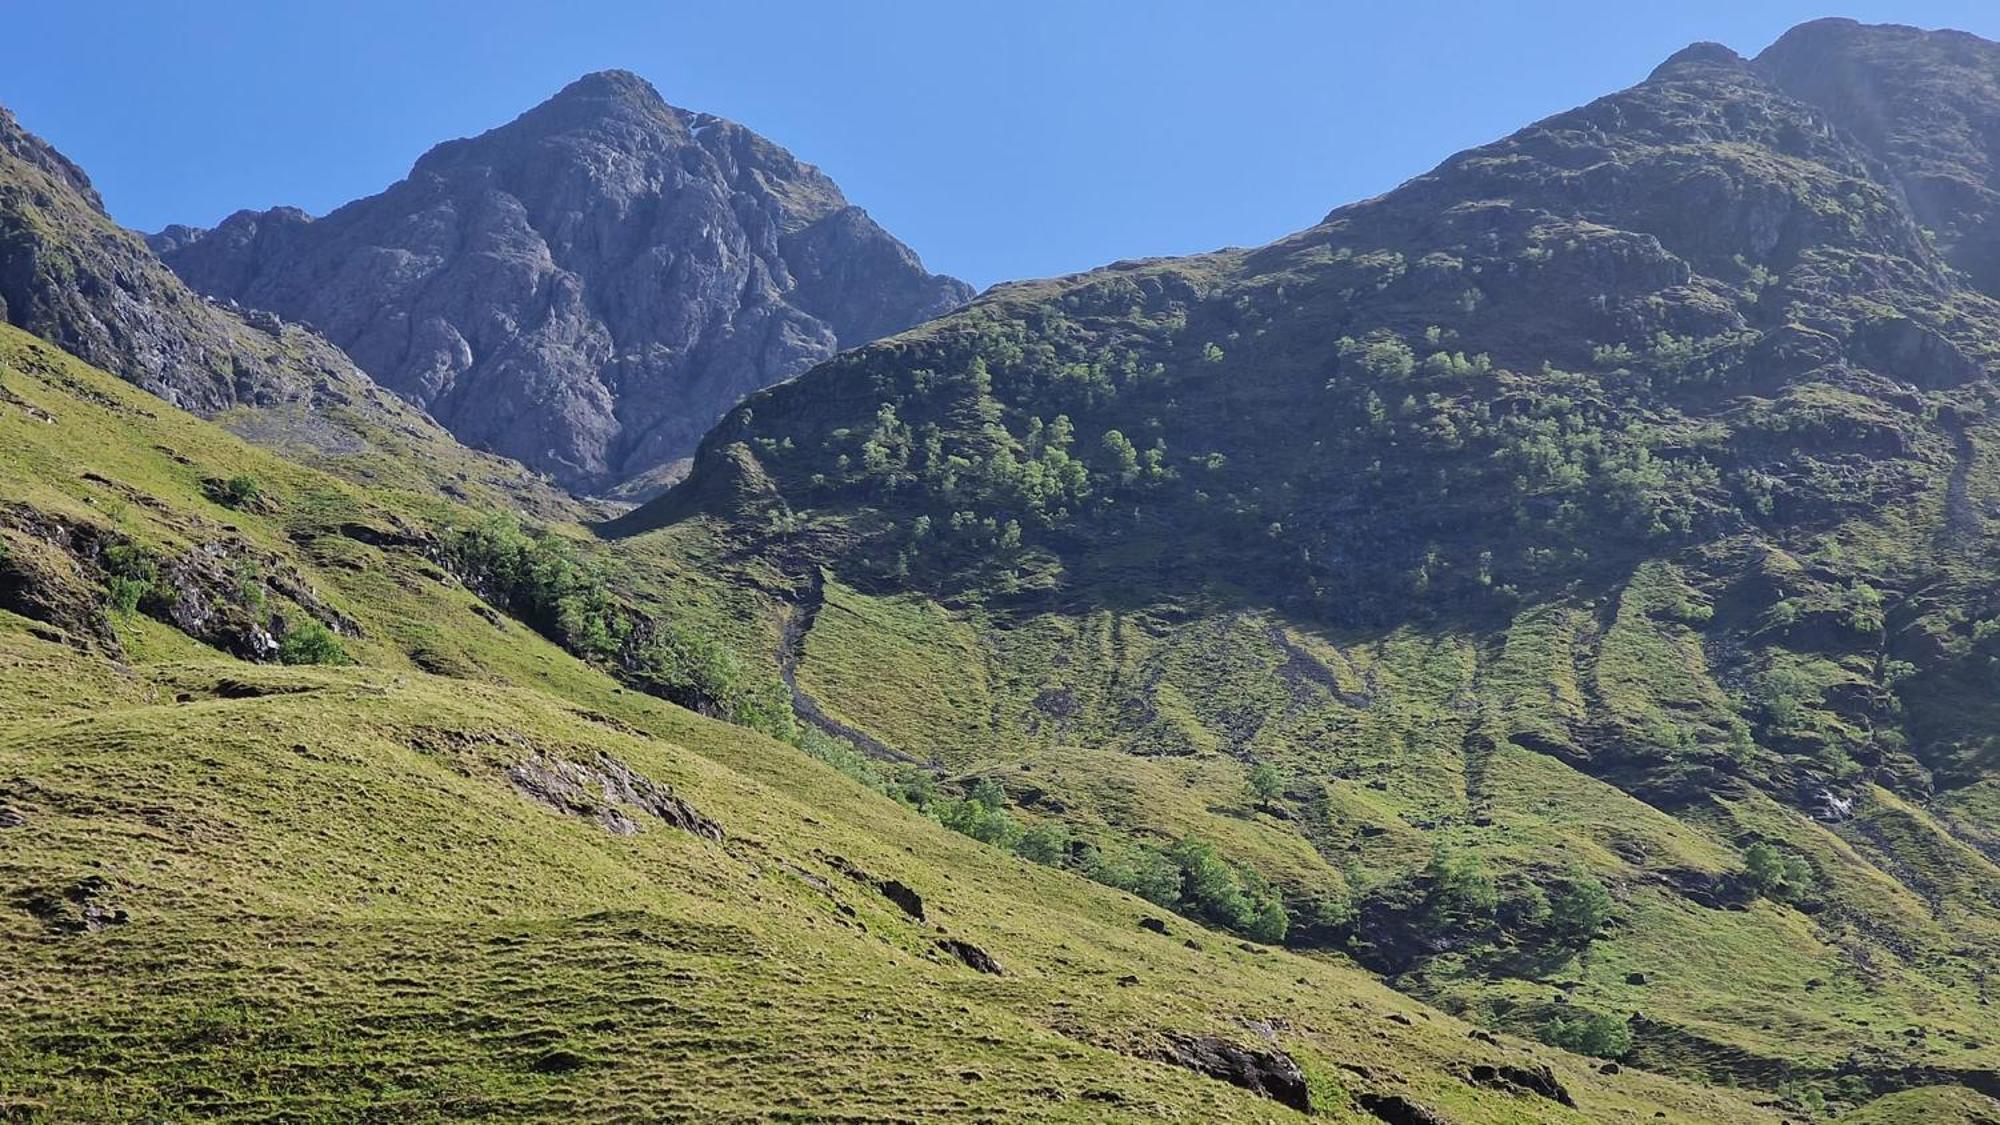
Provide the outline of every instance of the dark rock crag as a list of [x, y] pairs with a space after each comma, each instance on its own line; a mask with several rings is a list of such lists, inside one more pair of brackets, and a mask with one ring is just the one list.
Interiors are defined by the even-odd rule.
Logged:
[[1291, 1056], [1277, 1049], [1247, 1048], [1217, 1037], [1168, 1034], [1158, 1056], [1161, 1060], [1231, 1084], [1303, 1112], [1310, 1112], [1312, 1108], [1307, 1081], [1303, 1071]]

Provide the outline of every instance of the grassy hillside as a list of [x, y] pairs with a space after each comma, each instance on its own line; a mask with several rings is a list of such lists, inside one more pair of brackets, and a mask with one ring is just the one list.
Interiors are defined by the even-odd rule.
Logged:
[[[1914, 146], [1920, 97], [1866, 103], [1891, 119], [1862, 129], [1867, 89], [1928, 89], [1925, 67], [2000, 69], [2000, 48], [1962, 36], [1864, 28], [1789, 41], [1768, 63], [1698, 44], [1641, 84], [1531, 126], [1272, 245], [997, 288], [965, 310], [751, 398], [708, 438], [687, 483], [611, 528], [629, 566], [731, 573], [768, 657], [793, 679], [809, 718], [890, 760], [932, 765], [943, 797], [901, 791], [968, 831], [1244, 932], [1351, 957], [1407, 994], [1480, 1023], [1718, 1085], [1754, 1086], [1793, 1112], [1830, 1113], [1919, 1086], [2000, 1087], [1988, 975], [2000, 958], [2000, 860], [1994, 816], [1995, 513], [2000, 511], [1993, 381], [2000, 308], [1966, 255], [1976, 250], [1959, 193], [1944, 249], [1913, 184], [1993, 179], [1971, 145]], [[1976, 138], [2000, 113], [1986, 85], [1950, 103]]]
[[[9, 971], [0, 982], [0, 1103], [8, 1120], [849, 1119], [1284, 1120], [1298, 1101], [1337, 1121], [1430, 1107], [1451, 1121], [1764, 1120], [1749, 1102], [1520, 1042], [1476, 1037], [1465, 1023], [1392, 992], [1341, 957], [1292, 954], [1203, 929], [1146, 903], [951, 833], [785, 744], [636, 693], [484, 605], [425, 553], [425, 534], [478, 516], [412, 492], [368, 491], [271, 456], [12, 330], [0, 330], [0, 524], [6, 547], [0, 583], [0, 939]], [[249, 635], [244, 616], [277, 639], [292, 666], [219, 651]], [[1264, 1097], [1190, 1068], [1264, 1076]], [[121, 595], [138, 556], [154, 560], [146, 592]], [[313, 634], [334, 649], [286, 643]]]

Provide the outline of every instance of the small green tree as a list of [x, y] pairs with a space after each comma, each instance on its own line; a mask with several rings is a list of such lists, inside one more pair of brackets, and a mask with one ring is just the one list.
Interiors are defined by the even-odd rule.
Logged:
[[1270, 944], [1281, 944], [1289, 930], [1290, 920], [1281, 902], [1275, 895], [1256, 902], [1243, 931], [1253, 940]]
[[1382, 381], [1399, 382], [1410, 377], [1415, 370], [1416, 360], [1410, 348], [1398, 339], [1392, 337], [1375, 341], [1367, 346], [1361, 357], [1362, 366], [1369, 376]]
[[927, 770], [916, 767], [907, 767], [899, 773], [894, 783], [895, 793], [899, 800], [920, 810], [927, 809], [937, 800], [938, 790], [935, 776]]
[[1250, 793], [1260, 806], [1268, 806], [1284, 794], [1290, 780], [1286, 772], [1271, 763], [1259, 763], [1249, 771], [1247, 782]]
[[349, 659], [334, 633], [322, 623], [311, 619], [289, 630], [280, 638], [278, 656], [282, 663], [290, 665], [337, 665], [349, 663]]
[[1180, 868], [1170, 858], [1151, 848], [1117, 842], [1102, 845], [1086, 844], [1079, 851], [1077, 867], [1085, 876], [1100, 884], [1131, 893], [1162, 906], [1173, 907], [1179, 902], [1181, 887]]
[[1004, 807], [993, 806], [974, 799], [937, 801], [929, 810], [942, 826], [982, 842], [1007, 850], [1014, 850], [1023, 836], [1021, 826]]
[[1239, 927], [1250, 910], [1236, 873], [1211, 844], [1194, 837], [1177, 842], [1169, 852], [1180, 868], [1183, 900], [1214, 922], [1225, 927]]
[[1435, 852], [1425, 872], [1429, 885], [1426, 901], [1426, 911], [1430, 925], [1437, 931], [1472, 928], [1490, 920], [1499, 902], [1498, 891], [1478, 859], [1473, 855], [1455, 854], [1441, 848]]
[[1579, 1011], [1569, 1016], [1556, 1016], [1545, 1025], [1541, 1037], [1545, 1042], [1570, 1052], [1604, 1058], [1620, 1058], [1631, 1051], [1634, 1037], [1626, 1020], [1601, 1013]]
[[103, 562], [108, 575], [106, 586], [107, 598], [113, 610], [123, 615], [133, 614], [156, 590], [159, 573], [158, 559], [142, 548], [129, 544], [114, 544], [104, 551]]
[[1045, 821], [1036, 823], [1024, 832], [1015, 848], [1017, 854], [1031, 861], [1047, 865], [1059, 865], [1067, 858], [1070, 848], [1069, 832], [1060, 823]]
[[1113, 429], [1105, 432], [1101, 440], [1106, 455], [1111, 462], [1112, 474], [1119, 483], [1129, 485], [1138, 479], [1140, 469], [1138, 452], [1129, 439], [1119, 430]]
[[1589, 875], [1578, 873], [1558, 881], [1549, 893], [1550, 912], [1548, 922], [1553, 940], [1559, 944], [1579, 947], [1589, 944], [1611, 918], [1614, 902], [1606, 888]]
[[1776, 902], [1792, 902], [1809, 892], [1815, 880], [1812, 868], [1800, 855], [1784, 853], [1767, 843], [1759, 842], [1745, 851], [1744, 883], [1756, 894]]
[[1007, 807], [1008, 800], [1004, 787], [995, 779], [988, 777], [977, 780], [967, 795], [967, 800], [982, 805], [991, 810], [998, 810]]
[[1276, 888], [1252, 868], [1245, 867], [1237, 871], [1246, 904], [1239, 917], [1237, 928], [1251, 939], [1271, 944], [1281, 944], [1290, 928], [1290, 917]]

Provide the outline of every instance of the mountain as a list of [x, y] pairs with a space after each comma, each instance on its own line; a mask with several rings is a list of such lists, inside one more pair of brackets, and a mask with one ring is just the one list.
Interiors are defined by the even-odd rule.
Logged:
[[474, 498], [554, 517], [575, 513], [575, 504], [510, 463], [464, 449], [422, 412], [383, 391], [325, 339], [268, 313], [248, 313], [196, 296], [155, 258], [141, 239], [113, 223], [84, 172], [0, 107], [0, 319], [41, 336], [180, 407], [213, 417], [266, 444], [360, 479]]
[[295, 209], [237, 213], [209, 232], [172, 228], [153, 239], [164, 259], [197, 290], [312, 324], [384, 385], [420, 403], [464, 441], [520, 460], [575, 490], [605, 490], [625, 483], [641, 491], [687, 455], [714, 420], [748, 393], [790, 377], [836, 352], [900, 330], [961, 304], [972, 294], [962, 282], [926, 273], [915, 255], [847, 201], [831, 179], [733, 121], [669, 106], [638, 76], [613, 70], [586, 76], [504, 127], [435, 147], [390, 189], [315, 220]]
[[[489, 511], [350, 483], [252, 446], [8, 326], [0, 326], [0, 841], [0, 1116], [22, 1121], [279, 1120], [764, 1120], [780, 1108], [799, 1119], [1289, 1121], [1303, 1108], [1339, 1121], [1569, 1122], [1655, 1115], [1669, 1121], [1777, 1122], [1747, 1096], [1599, 1066], [1548, 1047], [1495, 1037], [1392, 992], [1352, 965], [1237, 941], [1135, 898], [981, 845], [815, 758], [829, 750], [698, 716], [612, 678], [623, 666], [551, 643], [564, 632], [488, 564], [513, 541]], [[536, 532], [532, 584], [562, 592], [567, 623], [608, 612], [583, 563], [605, 550], [571, 524]]]
[[[1824, 21], [1794, 29], [1753, 60], [1711, 43], [1679, 51], [1638, 85], [1529, 126], [1270, 245], [997, 287], [963, 309], [750, 397], [705, 439], [686, 482], [612, 527], [625, 557], [702, 560], [760, 598], [764, 650], [811, 720], [883, 755], [934, 764], [947, 786], [1089, 843], [1057, 864], [1130, 888], [1101, 853], [1182, 856], [1184, 881], [1158, 899], [1216, 924], [1348, 955], [1408, 993], [1469, 1019], [1691, 1079], [1763, 1088], [1798, 1113], [1940, 1082], [1996, 1092], [1987, 967], [2000, 960], [2000, 787], [1989, 677], [2000, 652], [2000, 490], [1993, 124], [2000, 115], [2000, 46], [1958, 33]], [[1200, 890], [1199, 843], [1239, 869], [1236, 897]]]

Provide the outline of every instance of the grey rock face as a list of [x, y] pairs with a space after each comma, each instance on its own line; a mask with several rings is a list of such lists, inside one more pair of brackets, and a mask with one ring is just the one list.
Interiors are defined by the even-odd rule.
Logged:
[[244, 339], [244, 323], [189, 292], [137, 237], [113, 224], [85, 173], [43, 140], [22, 128], [10, 112], [0, 108], [0, 317], [184, 408], [210, 414], [243, 402], [261, 402], [294, 394], [303, 379], [274, 360], [267, 345]]
[[475, 138], [442, 143], [420, 159], [405, 180], [316, 221], [293, 209], [236, 214], [210, 232], [173, 228], [153, 240], [169, 264], [196, 289], [312, 324], [385, 385], [419, 402], [465, 442], [517, 458], [577, 490], [607, 489], [688, 456], [711, 423], [746, 394], [794, 375], [837, 351], [911, 326], [969, 299], [964, 283], [927, 273], [915, 255], [848, 202], [826, 176], [738, 124], [669, 106], [646, 82], [626, 72], [588, 75], [511, 123]]

